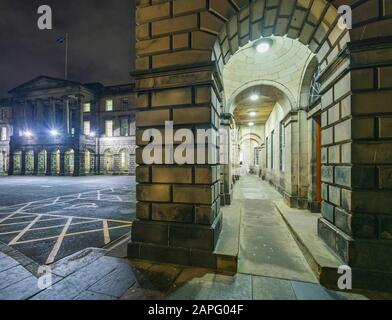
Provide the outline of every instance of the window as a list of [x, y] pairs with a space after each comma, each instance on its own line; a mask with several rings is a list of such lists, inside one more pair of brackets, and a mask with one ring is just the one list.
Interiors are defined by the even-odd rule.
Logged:
[[113, 111], [113, 100], [106, 100], [105, 105], [105, 111], [109, 112], [112, 111]]
[[279, 129], [280, 134], [280, 138], [279, 157], [279, 163], [280, 171], [283, 172], [284, 172], [285, 151], [285, 128], [283, 123], [280, 123], [280, 131]]
[[271, 169], [275, 168], [274, 167], [274, 131], [272, 131], [271, 134], [271, 143], [270, 141], [271, 149]]
[[129, 136], [129, 123], [128, 118], [122, 118], [120, 121], [120, 135], [123, 136]]
[[260, 163], [259, 158], [259, 153], [260, 149], [257, 147], [255, 147], [254, 150], [254, 164], [255, 166], [259, 166]]
[[84, 103], [83, 106], [83, 111], [84, 113], [88, 113], [91, 112], [91, 103], [87, 102], [89, 103]]
[[1, 141], [6, 141], [7, 139], [7, 129], [6, 127], [2, 127], [1, 130]]
[[106, 120], [105, 123], [105, 135], [108, 137], [113, 137], [113, 120]]
[[84, 121], [83, 124], [83, 131], [85, 135], [89, 135], [91, 133], [90, 122], [91, 121]]
[[123, 100], [122, 98], [122, 106], [123, 110], [127, 110], [129, 107], [129, 100], [128, 98], [124, 98]]
[[311, 105], [320, 97], [321, 85], [319, 81], [319, 77], [321, 73], [321, 69], [319, 65], [316, 69], [311, 81], [310, 88], [309, 101], [309, 105]]
[[266, 168], [270, 167], [269, 166], [269, 140], [267, 136], [266, 141]]

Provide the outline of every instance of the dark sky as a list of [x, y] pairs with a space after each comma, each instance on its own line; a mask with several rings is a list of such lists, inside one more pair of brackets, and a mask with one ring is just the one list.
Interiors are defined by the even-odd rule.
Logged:
[[[64, 45], [56, 44], [56, 39], [68, 32], [70, 36], [69, 47], [69, 79], [81, 82], [100, 82], [107, 85], [121, 84], [131, 82], [129, 74], [132, 68], [134, 48], [134, 33], [132, 27], [134, 23], [134, 0], [0, 0], [0, 97], [6, 96], [6, 92], [18, 85], [39, 75], [46, 75], [64, 78]], [[39, 30], [37, 24], [39, 16], [37, 10], [40, 5], [50, 5], [53, 13], [53, 30]]]

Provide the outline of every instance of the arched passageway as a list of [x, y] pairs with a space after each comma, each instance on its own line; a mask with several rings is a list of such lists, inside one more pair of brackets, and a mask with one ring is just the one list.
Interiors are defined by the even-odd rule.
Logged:
[[53, 176], [59, 176], [61, 173], [61, 151], [59, 150], [55, 150], [57, 151], [52, 152], [51, 157], [51, 172]]
[[21, 175], [22, 173], [22, 151], [21, 151], [18, 150], [13, 153], [13, 173], [16, 175]]
[[113, 151], [109, 149], [106, 149], [104, 153], [104, 162], [103, 166], [104, 170], [104, 174], [110, 175], [113, 174], [114, 170], [114, 160]]
[[1, 159], [0, 160], [0, 173], [3, 174], [7, 174], [8, 172], [8, 164], [9, 160], [8, 159], [8, 155], [6, 151], [2, 151], [0, 155]]
[[46, 150], [41, 150], [38, 155], [38, 175], [46, 175], [47, 173], [47, 160], [48, 154]]
[[84, 154], [84, 158], [85, 172], [86, 175], [90, 175], [94, 174], [95, 170], [95, 153], [91, 150], [87, 149]]
[[120, 162], [119, 166], [120, 170], [120, 174], [127, 174], [129, 173], [130, 161], [130, 155], [128, 150], [126, 149], [121, 149], [119, 153]]
[[74, 174], [75, 168], [75, 151], [72, 149], [68, 149], [65, 153], [64, 165], [65, 167], [65, 175], [71, 176]]
[[[379, 221], [373, 218], [365, 221], [362, 215], [385, 214], [390, 206], [387, 183], [380, 187], [375, 178], [370, 185], [353, 177], [366, 176], [378, 166], [384, 167], [392, 164], [391, 154], [380, 151], [389, 149], [392, 137], [385, 132], [382, 139], [373, 129], [388, 122], [388, 110], [384, 107], [392, 95], [392, 86], [387, 80], [385, 66], [392, 66], [389, 52], [391, 44], [390, 14], [384, 1], [358, 1], [353, 3], [353, 29], [349, 30], [339, 22], [338, 7], [342, 2], [321, 0], [307, 1], [210, 1], [175, 0], [156, 3], [139, 3], [137, 10], [137, 51], [135, 80], [138, 96], [137, 130], [163, 129], [166, 121], [173, 120], [178, 129], [204, 127], [229, 131], [235, 126], [231, 120], [237, 96], [251, 87], [270, 86], [283, 92], [289, 103], [279, 103], [284, 113], [265, 123], [264, 147], [267, 179], [282, 186], [273, 176], [276, 170], [281, 171], [281, 161], [290, 169], [284, 188], [287, 204], [300, 207], [312, 206], [315, 199], [314, 185], [315, 172], [321, 171], [322, 189], [322, 217], [318, 223], [319, 236], [347, 263], [357, 268], [377, 270], [387, 274], [392, 261], [385, 262], [385, 252], [391, 253], [392, 247], [380, 241]], [[138, 205], [141, 221], [135, 222], [132, 249], [140, 259], [161, 247], [172, 253], [182, 248], [202, 250], [206, 254], [214, 249], [201, 235], [207, 220], [214, 238], [219, 235], [219, 205], [222, 198], [230, 198], [232, 164], [219, 166], [218, 159], [206, 165], [194, 165], [190, 172], [211, 172], [206, 179], [183, 179], [179, 188], [178, 170], [188, 169], [177, 165], [150, 165], [138, 157]], [[186, 222], [174, 215], [169, 218], [187, 230], [195, 230], [191, 237], [171, 229], [168, 221], [162, 221], [153, 214], [152, 209], [175, 207], [180, 204], [198, 208], [202, 206], [210, 208], [204, 214], [208, 219], [194, 218]], [[250, 56], [250, 52], [263, 53], [263, 46], [257, 51], [260, 39], [273, 40], [270, 54], [274, 46], [291, 58], [291, 65], [273, 63], [284, 57], [276, 56], [267, 62], [254, 64], [264, 59]], [[166, 225], [169, 241], [151, 245], [151, 239], [144, 237], [157, 226]], [[216, 191], [220, 179], [212, 172], [220, 172], [225, 194], [220, 198]], [[225, 69], [230, 68], [231, 61], [235, 61], [232, 68], [237, 70], [234, 77], [225, 79]], [[217, 143], [208, 147], [211, 154], [217, 154]], [[316, 133], [321, 131], [320, 143], [314, 144]], [[238, 67], [242, 63], [251, 62], [252, 68]], [[159, 176], [163, 170], [165, 174], [164, 186]], [[362, 253], [369, 252], [370, 245], [373, 259]], [[190, 197], [179, 195], [180, 190], [186, 192]], [[230, 152], [231, 158], [235, 157], [235, 152]], [[367, 123], [369, 131], [363, 130]], [[141, 149], [144, 143], [137, 142]]]

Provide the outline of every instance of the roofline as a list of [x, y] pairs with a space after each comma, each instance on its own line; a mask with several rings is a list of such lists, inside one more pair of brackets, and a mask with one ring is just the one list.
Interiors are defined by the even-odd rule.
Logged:
[[67, 82], [74, 85], [82, 85], [84, 84], [75, 81], [69, 80], [67, 80], [50, 76], [42, 75], [40, 75], [30, 80], [25, 82], [7, 92], [10, 94], [14, 93], [14, 92], [18, 91], [21, 87], [38, 80], [38, 79], [45, 78], [52, 80]]

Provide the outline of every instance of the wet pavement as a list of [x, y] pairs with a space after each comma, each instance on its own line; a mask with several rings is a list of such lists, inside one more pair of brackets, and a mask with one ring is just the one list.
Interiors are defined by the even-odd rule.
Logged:
[[[130, 233], [132, 222], [135, 218], [135, 183], [133, 177], [80, 177], [76, 178], [40, 177], [2, 177], [0, 181], [0, 241], [14, 248], [40, 264], [50, 264], [72, 254], [89, 247], [102, 248]], [[14, 193], [10, 192], [15, 188], [20, 191]], [[91, 190], [93, 186], [96, 190]]]

